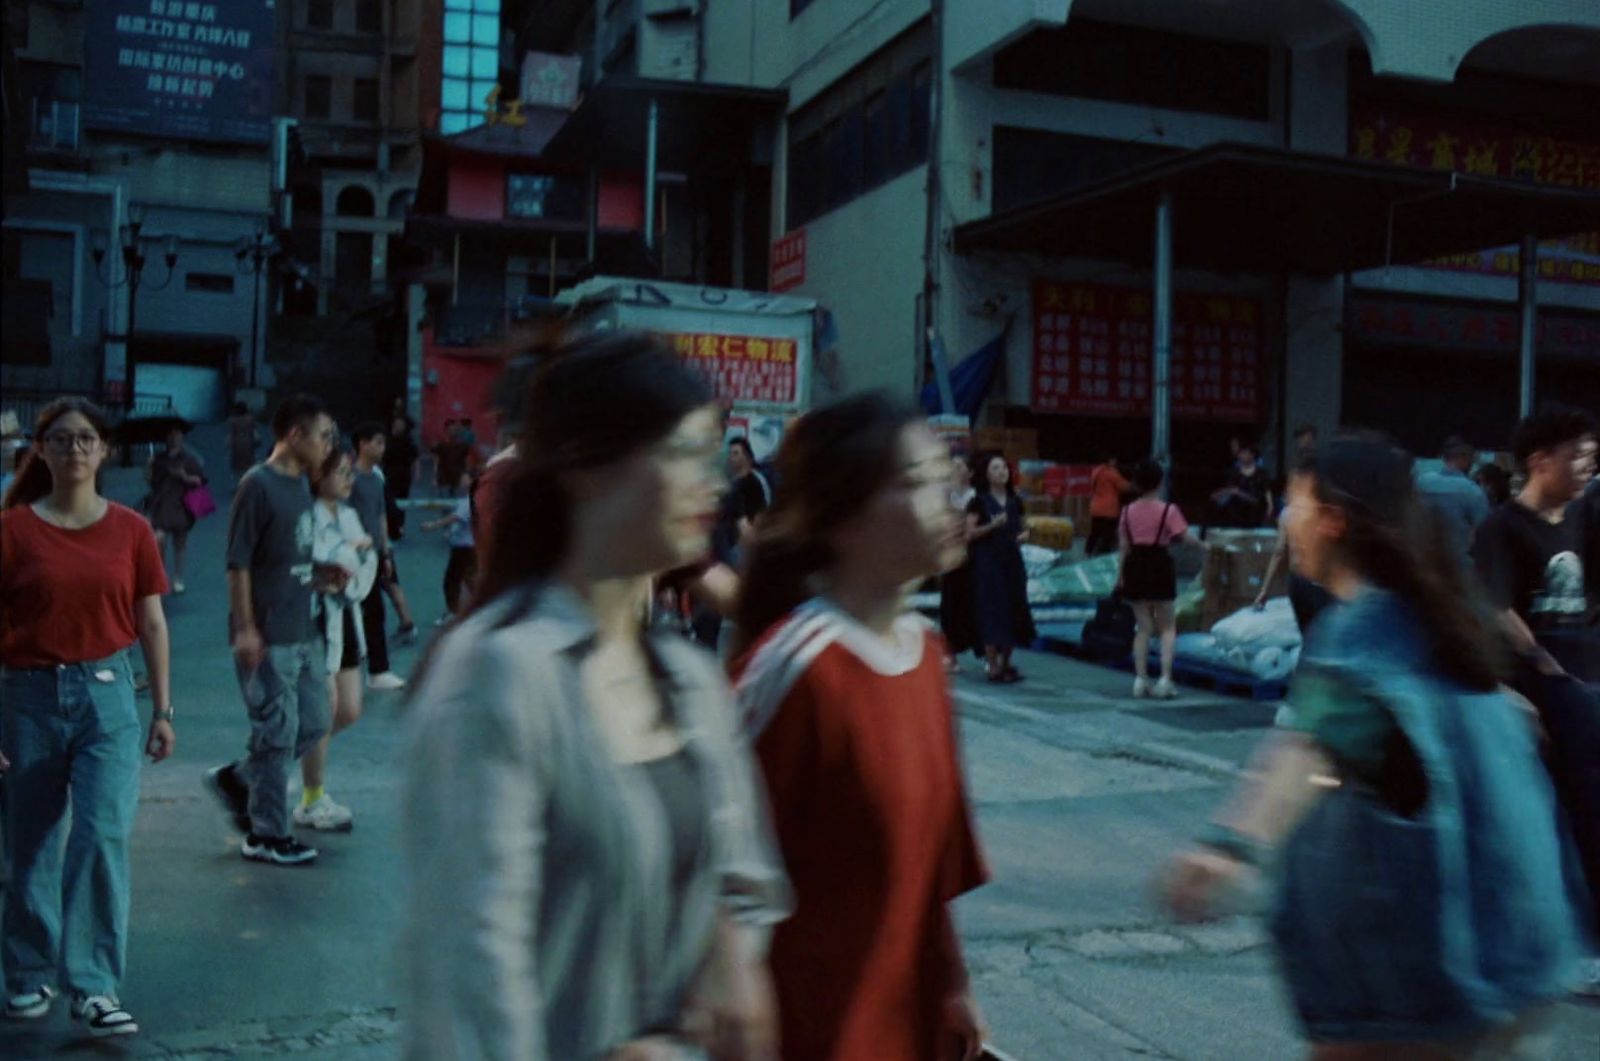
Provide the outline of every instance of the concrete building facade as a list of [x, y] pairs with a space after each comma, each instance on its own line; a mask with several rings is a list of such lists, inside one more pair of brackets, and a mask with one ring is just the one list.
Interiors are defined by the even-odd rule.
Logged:
[[[205, 420], [221, 414], [226, 395], [248, 374], [244, 360], [263, 347], [267, 294], [242, 267], [238, 248], [270, 225], [272, 163], [268, 106], [259, 93], [276, 49], [270, 4], [233, 8], [120, 0], [102, 5], [14, 4], [17, 25], [11, 40], [25, 140], [26, 189], [13, 188], [5, 207], [6, 337], [0, 384], [9, 405], [25, 408], [58, 393], [86, 393], [121, 411], [167, 408]], [[168, 27], [187, 41], [182, 58], [158, 40]], [[126, 264], [125, 247], [143, 261], [136, 286]]]
[[[1224, 143], [1480, 173], [1567, 188], [1600, 189], [1591, 116], [1600, 102], [1600, 10], [1582, 0], [1462, 0], [1445, 13], [1419, 0], [984, 0], [795, 0], [788, 4], [708, 4], [704, 10], [705, 78], [789, 90], [786, 135], [779, 135], [772, 201], [774, 238], [804, 228], [807, 253], [799, 292], [830, 306], [839, 322], [843, 389], [883, 386], [909, 398], [930, 378], [921, 337], [931, 324], [956, 362], [1004, 333], [1004, 359], [983, 416], [1039, 430], [1045, 457], [1089, 461], [1111, 447], [1130, 457], [1149, 451], [1149, 413], [1061, 412], [1037, 387], [1050, 384], [1053, 334], [1036, 335], [1039, 295], [1107, 298], [1152, 289], [1150, 267], [1041, 244], [1023, 252], [957, 248], [958, 228], [1188, 152]], [[1251, 315], [1248, 387], [1227, 370], [1218, 415], [1178, 412], [1173, 441], [1180, 459], [1219, 464], [1227, 434], [1260, 435], [1271, 453], [1298, 424], [1370, 423], [1425, 452], [1447, 433], [1465, 433], [1484, 448], [1499, 448], [1515, 412], [1515, 344], [1505, 345], [1506, 313], [1515, 318], [1516, 261], [1502, 249], [1426, 267], [1399, 265], [1334, 273], [1194, 270], [1177, 261], [1176, 290], [1208, 311]], [[1600, 250], [1591, 234], [1544, 246], [1536, 301], [1547, 324], [1539, 364], [1542, 393], [1600, 404], [1600, 330]], [[885, 166], [880, 141], [897, 136], [896, 56], [922, 36], [933, 83], [911, 79], [914, 106], [928, 108], [927, 165]], [[1111, 377], [1104, 386], [1140, 388], [1142, 380]]]

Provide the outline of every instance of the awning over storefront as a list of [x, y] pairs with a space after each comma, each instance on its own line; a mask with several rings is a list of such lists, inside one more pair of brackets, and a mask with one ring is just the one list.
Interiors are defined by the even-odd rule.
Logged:
[[657, 115], [656, 164], [665, 170], [690, 171], [716, 158], [732, 158], [745, 165], [752, 160], [754, 131], [767, 127], [785, 112], [788, 91], [691, 82], [610, 76], [587, 89], [574, 113], [542, 152], [545, 159], [555, 165], [596, 166], [602, 169], [643, 170], [648, 164], [652, 107]]
[[1600, 192], [1404, 167], [1387, 163], [1236, 144], [1219, 144], [1152, 163], [955, 229], [956, 253], [1003, 251], [1105, 259], [1147, 265], [1153, 262], [1152, 220], [1163, 195], [1171, 195], [1172, 257], [1177, 267], [1221, 271], [1290, 272], [1331, 275], [1518, 243], [1527, 236], [1545, 239], [1600, 229]]

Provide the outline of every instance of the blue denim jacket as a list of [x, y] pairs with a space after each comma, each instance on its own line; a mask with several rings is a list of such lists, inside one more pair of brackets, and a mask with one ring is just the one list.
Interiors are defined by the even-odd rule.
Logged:
[[1420, 625], [1406, 604], [1387, 592], [1372, 590], [1324, 612], [1311, 633], [1300, 664], [1383, 704], [1417, 754], [1428, 782], [1428, 799], [1414, 818], [1391, 811], [1374, 792], [1348, 778], [1318, 802], [1286, 842], [1272, 927], [1289, 987], [1310, 1036], [1317, 1041], [1431, 1040], [1469, 1034], [1565, 994], [1575, 972], [1579, 926], [1564, 880], [1556, 808], [1529, 723], [1505, 695], [1473, 692], [1444, 676], [1432, 664]]

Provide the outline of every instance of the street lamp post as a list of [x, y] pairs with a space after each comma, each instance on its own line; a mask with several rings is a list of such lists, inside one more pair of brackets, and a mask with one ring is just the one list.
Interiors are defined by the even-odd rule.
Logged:
[[91, 249], [97, 277], [110, 291], [126, 284], [129, 293], [127, 327], [123, 339], [126, 348], [127, 372], [123, 402], [125, 409], [131, 410], [135, 398], [132, 347], [136, 326], [137, 297], [140, 289], [162, 290], [169, 286], [175, 274], [179, 243], [177, 235], [168, 234], [161, 241], [164, 261], [168, 271], [166, 276], [158, 286], [143, 283], [143, 273], [147, 261], [146, 244], [155, 240], [142, 234], [144, 223], [144, 212], [141, 204], [129, 204], [128, 219], [117, 235], [118, 252], [124, 267], [121, 279], [114, 277], [114, 267], [102, 273], [108, 250], [108, 238], [104, 232], [95, 232]]
[[235, 256], [240, 274], [253, 273], [252, 324], [248, 378], [248, 387], [255, 388], [257, 383], [258, 346], [260, 308], [262, 299], [261, 280], [265, 266], [279, 253], [280, 247], [275, 237], [263, 226], [259, 226], [252, 236], [239, 238], [236, 245]]

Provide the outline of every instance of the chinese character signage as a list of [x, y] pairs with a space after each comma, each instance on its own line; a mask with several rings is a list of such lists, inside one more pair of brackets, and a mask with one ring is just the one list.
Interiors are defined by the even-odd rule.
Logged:
[[[1346, 334], [1358, 341], [1375, 346], [1514, 356], [1520, 345], [1520, 323], [1515, 310], [1484, 306], [1357, 296], [1347, 302]], [[1541, 310], [1538, 320], [1537, 352], [1541, 355], [1566, 360], [1600, 361], [1600, 319]]]
[[[1149, 415], [1152, 407], [1153, 298], [1148, 292], [1088, 284], [1060, 283], [1036, 281], [1033, 302], [1034, 363], [1031, 407], [1037, 412], [1131, 417]], [[1262, 351], [1261, 302], [1251, 297], [1180, 293], [1175, 296], [1171, 371], [1172, 407], [1174, 417], [1245, 422], [1255, 421], [1259, 414]]]
[[806, 230], [802, 228], [779, 237], [772, 245], [770, 259], [770, 291], [777, 293], [787, 291], [804, 284], [806, 277]]
[[791, 403], [797, 400], [798, 382], [798, 343], [795, 339], [700, 333], [670, 333], [660, 333], [677, 353], [706, 375], [713, 385], [718, 397], [732, 403], [748, 402]]
[[269, 140], [274, 68], [275, 0], [98, 0], [86, 5], [86, 90], [84, 120], [87, 127], [194, 140], [263, 143]]
[[[1387, 161], [1397, 164], [1600, 191], [1600, 142], [1585, 143], [1476, 124], [1459, 118], [1400, 110], [1369, 108], [1352, 113], [1350, 152], [1354, 157]], [[1542, 280], [1600, 286], [1600, 231], [1540, 243], [1539, 269]], [[1465, 253], [1430, 262], [1428, 267], [1514, 277], [1519, 271], [1519, 250], [1514, 246]]]

